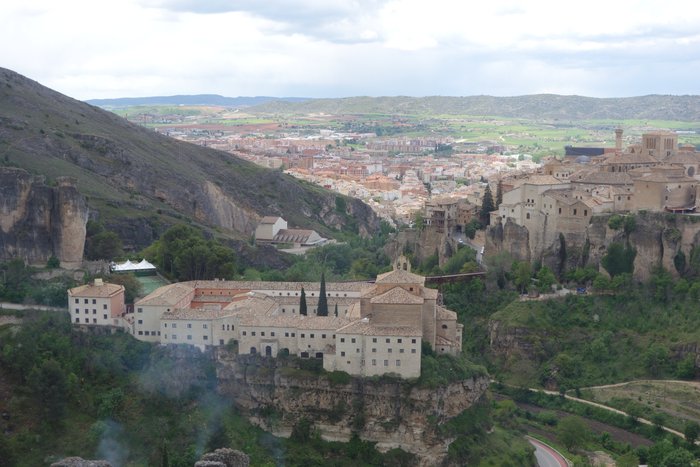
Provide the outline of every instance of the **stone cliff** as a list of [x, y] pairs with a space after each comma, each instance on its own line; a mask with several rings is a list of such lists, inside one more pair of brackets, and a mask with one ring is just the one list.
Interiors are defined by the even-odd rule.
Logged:
[[397, 447], [417, 455], [423, 465], [433, 465], [445, 456], [451, 439], [440, 438], [435, 428], [468, 408], [483, 396], [489, 384], [488, 377], [482, 376], [433, 389], [424, 388], [397, 380], [372, 380], [356, 378], [335, 382], [328, 378], [282, 366], [278, 360], [256, 356], [236, 356], [222, 351], [218, 355], [217, 374], [220, 392], [233, 398], [238, 407], [247, 412], [253, 421], [276, 434], [288, 437], [293, 426], [303, 419], [311, 420], [325, 439], [348, 441], [354, 432], [363, 439], [376, 442], [379, 450], [387, 450]]
[[569, 234], [563, 233], [543, 248], [530, 243], [530, 233], [526, 227], [517, 225], [510, 221], [489, 227], [487, 231], [485, 257], [491, 256], [500, 252], [507, 252], [515, 259], [523, 261], [540, 261], [555, 271], [565, 271], [580, 266], [594, 266], [603, 271], [601, 260], [606, 255], [608, 247], [613, 243], [630, 244], [637, 252], [634, 264], [634, 278], [641, 281], [646, 281], [655, 267], [662, 266], [677, 277], [684, 271], [677, 268], [677, 257], [690, 258], [692, 249], [700, 245], [700, 217], [693, 215], [641, 212], [628, 215], [634, 218], [634, 227], [627, 231], [623, 228], [613, 229], [608, 224], [611, 215], [594, 216], [583, 233]]
[[0, 169], [0, 260], [20, 258], [31, 264], [45, 264], [51, 256], [56, 256], [64, 267], [76, 267], [82, 263], [85, 239], [88, 211], [85, 199], [78, 191], [73, 180], [63, 177], [57, 178], [57, 186], [46, 186], [43, 177], [34, 176], [23, 170], [5, 167]]

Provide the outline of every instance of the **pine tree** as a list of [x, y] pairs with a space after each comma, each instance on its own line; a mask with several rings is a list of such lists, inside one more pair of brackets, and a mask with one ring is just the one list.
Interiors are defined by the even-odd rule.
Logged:
[[499, 180], [497, 185], [497, 189], [495, 205], [495, 209], [498, 209], [502, 203], [503, 199], [502, 182], [503, 181]]
[[337, 317], [338, 317], [338, 305], [336, 301], [334, 309], [334, 316]]
[[489, 185], [487, 183], [482, 200], [482, 206], [480, 212], [480, 214], [482, 225], [489, 225], [490, 219], [490, 212], [495, 211], [493, 196]]
[[299, 311], [300, 315], [302, 315], [306, 316], [307, 314], [307, 309], [306, 296], [304, 288], [302, 287], [301, 291], [300, 300]]
[[317, 311], [317, 316], [328, 316], [328, 306], [326, 290], [325, 277], [325, 273], [322, 273]]

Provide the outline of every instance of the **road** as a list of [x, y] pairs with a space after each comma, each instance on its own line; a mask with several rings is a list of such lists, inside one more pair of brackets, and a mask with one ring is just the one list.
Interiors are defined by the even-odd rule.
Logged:
[[527, 439], [535, 448], [535, 457], [539, 467], [568, 467], [569, 465], [568, 461], [560, 454], [552, 448], [538, 440], [528, 436]]

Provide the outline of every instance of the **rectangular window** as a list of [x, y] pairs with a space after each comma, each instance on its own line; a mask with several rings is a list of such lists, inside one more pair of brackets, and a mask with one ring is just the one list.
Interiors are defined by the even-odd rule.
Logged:
[[75, 310], [76, 313], [79, 313], [80, 311], [79, 307], [78, 309], [77, 307]]
[[187, 328], [190, 329], [192, 328], [192, 324], [191, 323], [187, 323]]
[[377, 338], [373, 338], [372, 341], [373, 343], [377, 343]]
[[88, 299], [86, 297], [84, 300], [84, 304], [87, 304], [88, 303]]
[[175, 334], [173, 334], [172, 337], [173, 340], [177, 340], [177, 335]]
[[310, 338], [314, 339], [313, 338], [316, 336], [314, 334], [310, 334]]
[[342, 343], [346, 342], [345, 341], [345, 338], [341, 338], [340, 341]]
[[105, 313], [103, 316], [103, 319], [107, 319], [107, 315]]
[[412, 339], [411, 342], [413, 344], [417, 343], [416, 342], [416, 339]]
[[75, 320], [76, 323], [79, 323], [80, 322], [80, 318], [78, 317], [76, 317]]
[[172, 323], [172, 328], [176, 328], [177, 327], [177, 323]]
[[353, 337], [351, 340], [351, 343], [355, 343], [356, 341], [355, 337], [354, 339]]
[[142, 320], [138, 320], [138, 324], [143, 324], [143, 321]]
[[345, 352], [343, 351], [341, 351], [341, 357], [344, 357], [345, 356]]
[[392, 353], [392, 348], [388, 348], [388, 353]]
[[243, 331], [242, 334], [244, 336], [248, 335], [247, 334], [246, 331]]
[[404, 353], [404, 349], [402, 348], [400, 348], [399, 351], [399, 353]]
[[79, 299], [77, 298], [75, 298], [75, 303], [78, 304], [79, 303]]
[[139, 307], [138, 309], [137, 307], [137, 312], [141, 313], [142, 311], [143, 313], [143, 309]]
[[264, 338], [265, 334], [265, 331], [261, 331], [260, 335], [261, 333], [261, 337], [262, 335]]
[[387, 338], [386, 341], [387, 344], [390, 343], [390, 338]]
[[92, 304], [96, 304], [96, 299], [92, 299]]
[[399, 367], [401, 366], [401, 362], [400, 360], [396, 360], [396, 366]]
[[108, 308], [107, 305], [108, 304], [103, 304], [103, 309], [107, 310], [106, 309]]
[[224, 345], [224, 340], [222, 339], [219, 340], [219, 345]]
[[326, 334], [322, 334], [322, 339], [326, 339]]
[[377, 349], [376, 348], [372, 348], [372, 353], [376, 353]]
[[187, 340], [192, 340], [192, 335], [187, 335]]
[[416, 353], [416, 349], [411, 349], [411, 353], [414, 354]]
[[166, 323], [168, 322], [164, 323], [164, 328], [167, 328], [168, 327], [168, 323]]
[[285, 332], [285, 337], [289, 337], [289, 333], [287, 332]]
[[97, 323], [97, 319], [95, 318], [93, 318], [93, 323], [96, 324]]
[[203, 329], [208, 329], [208, 324], [203, 324]]
[[305, 338], [305, 333], [303, 333], [299, 336], [302, 338]]
[[138, 335], [143, 335], [143, 331], [138, 331]]
[[256, 336], [256, 331], [252, 331], [251, 334], [252, 336]]
[[91, 310], [93, 311], [93, 315], [96, 315], [96, 309]]
[[208, 340], [208, 336], [206, 335], [204, 335], [203, 338], [203, 340]]
[[166, 339], [168, 339], [168, 334], [164, 334], [164, 339], [168, 340]]
[[360, 351], [360, 349], [358, 348], [356, 348], [356, 353], [359, 353]]
[[372, 365], [375, 366], [376, 366], [377, 363], [375, 362], [377, 362], [376, 359], [372, 359]]
[[401, 344], [402, 343], [402, 339], [400, 337], [398, 340], [397, 338], [397, 343]]
[[273, 332], [275, 331], [271, 332], [271, 336], [274, 337], [275, 337], [275, 332]]
[[387, 367], [388, 365], [389, 360], [388, 362], [388, 360], [384, 360], [384, 366]]
[[293, 333], [292, 332], [291, 337], [295, 337], [295, 333]]

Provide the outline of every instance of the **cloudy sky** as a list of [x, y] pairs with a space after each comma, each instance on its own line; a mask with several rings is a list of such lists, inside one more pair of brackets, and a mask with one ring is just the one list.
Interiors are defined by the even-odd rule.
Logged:
[[252, 95], [328, 97], [398, 95], [518, 95], [538, 93], [574, 94], [598, 97], [700, 93], [700, 9], [691, 0], [518, 0], [39, 0], [4, 0], [0, 1], [0, 67], [9, 68], [78, 99], [209, 93], [231, 96]]

